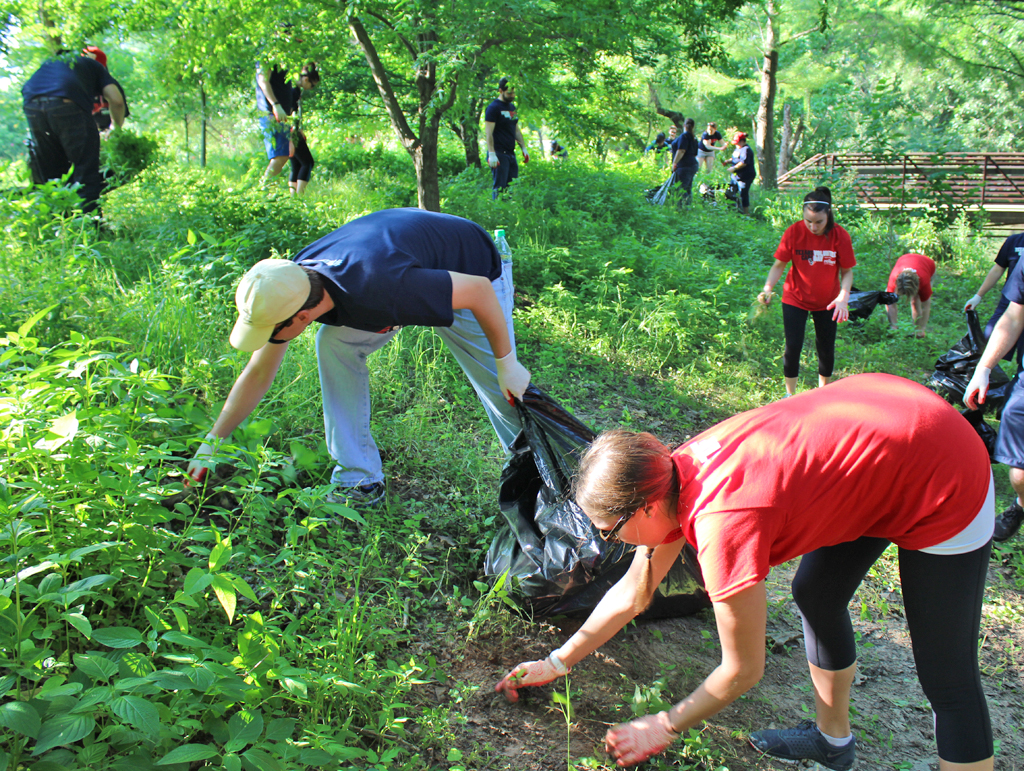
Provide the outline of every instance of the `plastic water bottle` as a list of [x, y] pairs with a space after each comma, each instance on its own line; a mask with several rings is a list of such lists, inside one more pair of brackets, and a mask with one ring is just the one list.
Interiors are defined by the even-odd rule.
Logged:
[[497, 249], [501, 256], [502, 263], [512, 263], [512, 252], [506, 239], [504, 229], [497, 229], [494, 233], [494, 239]]

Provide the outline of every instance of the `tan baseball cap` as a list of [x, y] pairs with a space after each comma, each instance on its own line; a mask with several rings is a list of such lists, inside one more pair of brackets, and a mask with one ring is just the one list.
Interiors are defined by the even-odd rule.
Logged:
[[239, 315], [229, 338], [231, 345], [240, 351], [251, 352], [260, 349], [268, 342], [276, 325], [294, 315], [307, 301], [310, 291], [310, 282], [302, 268], [292, 261], [281, 259], [266, 259], [257, 263], [242, 277], [237, 288], [235, 300]]

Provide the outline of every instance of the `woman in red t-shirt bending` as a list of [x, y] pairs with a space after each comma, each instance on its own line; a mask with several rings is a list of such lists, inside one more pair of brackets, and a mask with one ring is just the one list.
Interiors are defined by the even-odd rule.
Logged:
[[[916, 336], [921, 338], [925, 337], [930, 311], [932, 292], [931, 282], [936, 270], [934, 261], [922, 254], [910, 253], [902, 256], [897, 260], [890, 274], [886, 290], [902, 297], [907, 297], [911, 306], [911, 314], [916, 326]], [[887, 316], [892, 330], [897, 328], [897, 304], [886, 305]]]
[[757, 731], [748, 737], [756, 749], [786, 760], [811, 759], [837, 771], [849, 769], [856, 757], [848, 710], [857, 654], [848, 605], [866, 573], [890, 543], [897, 545], [904, 607], [920, 683], [932, 706], [940, 769], [993, 769], [993, 739], [978, 663], [979, 625], [994, 522], [994, 493], [987, 449], [970, 424], [942, 399], [919, 384], [890, 375], [870, 374], [848, 377], [833, 385], [731, 417], [672, 452], [651, 435], [618, 430], [601, 435], [583, 456], [575, 484], [575, 499], [604, 538], [639, 545], [627, 574], [611, 588], [581, 628], [545, 660], [519, 664], [496, 687], [514, 701], [520, 687], [548, 683], [604, 643], [644, 609], [687, 541], [694, 546], [715, 614], [722, 651], [721, 663], [694, 692], [668, 710], [613, 727], [606, 736], [606, 747], [623, 767], [664, 751], [681, 733], [707, 719], [755, 685], [764, 672], [767, 607], [765, 580], [771, 567], [802, 556], [791, 591], [803, 618], [805, 645], [816, 702], [816, 716], [790, 729]]
[[819, 187], [804, 198], [803, 220], [787, 228], [775, 253], [775, 260], [758, 299], [765, 307], [772, 301], [774, 287], [784, 272], [787, 263], [793, 263], [784, 283], [782, 302], [785, 343], [783, 366], [786, 392], [789, 397], [795, 393], [808, 313], [814, 320], [820, 386], [826, 385], [833, 374], [837, 323], [848, 321], [848, 302], [853, 280], [853, 268], [856, 264], [849, 234], [845, 229], [835, 223], [829, 187]]

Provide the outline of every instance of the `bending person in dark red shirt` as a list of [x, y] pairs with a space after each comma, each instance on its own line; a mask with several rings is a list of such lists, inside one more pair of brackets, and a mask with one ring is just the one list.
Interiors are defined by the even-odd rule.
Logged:
[[827, 187], [820, 187], [805, 197], [803, 205], [803, 221], [795, 223], [786, 230], [775, 253], [775, 259], [758, 300], [765, 306], [769, 305], [774, 294], [773, 290], [785, 270], [787, 262], [792, 264], [784, 284], [782, 302], [785, 343], [783, 362], [786, 395], [791, 396], [796, 392], [800, 361], [808, 314], [814, 319], [819, 379], [819, 386], [827, 385], [834, 371], [836, 324], [849, 320], [848, 303], [853, 281], [853, 268], [856, 264], [849, 233], [835, 222], [831, 202], [831, 193]]
[[[890, 274], [887, 286], [887, 292], [893, 292], [902, 297], [907, 297], [910, 303], [912, 317], [917, 328], [916, 337], [925, 338], [930, 313], [932, 292], [931, 281], [937, 269], [934, 261], [922, 254], [909, 253], [902, 256], [897, 260]], [[897, 328], [897, 303], [885, 307], [892, 330]]]
[[696, 690], [667, 710], [612, 727], [606, 735], [606, 748], [621, 766], [633, 765], [665, 750], [684, 732], [710, 717], [754, 686], [764, 674], [767, 609], [765, 580], [771, 567], [802, 556], [791, 591], [803, 618], [806, 649], [815, 696], [816, 716], [790, 729], [756, 731], [748, 737], [757, 750], [785, 760], [811, 759], [836, 771], [850, 769], [856, 757], [848, 707], [858, 658], [848, 605], [864, 576], [891, 543], [898, 547], [902, 592], [920, 683], [933, 708], [940, 769], [993, 769], [993, 739], [978, 663], [979, 626], [994, 520], [994, 491], [987, 452], [981, 439], [955, 409], [919, 384], [890, 375], [867, 374], [731, 417], [671, 452], [650, 434], [619, 430], [602, 434], [584, 454], [575, 484], [575, 499], [604, 538], [640, 546], [626, 575], [611, 588], [580, 629], [545, 660], [519, 664], [495, 687], [515, 702], [519, 688], [552, 681], [613, 636], [646, 607], [686, 541], [694, 546], [714, 608], [723, 660]]

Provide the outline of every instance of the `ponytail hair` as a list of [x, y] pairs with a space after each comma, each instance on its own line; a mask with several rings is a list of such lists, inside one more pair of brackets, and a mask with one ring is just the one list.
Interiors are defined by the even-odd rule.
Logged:
[[804, 209], [808, 208], [815, 213], [825, 212], [827, 217], [826, 227], [824, 233], [829, 234], [835, 225], [831, 192], [829, 188], [825, 186], [819, 186], [812, 192], [805, 196], [803, 204]]
[[[573, 494], [577, 503], [590, 518], [595, 520], [616, 521], [623, 517], [632, 516], [640, 507], [668, 498], [677, 500], [679, 493], [679, 481], [669, 449], [650, 433], [616, 429], [601, 434], [590, 446], [583, 457], [573, 483]], [[637, 616], [649, 606], [657, 586], [653, 585], [650, 559], [654, 548], [648, 550], [647, 559], [637, 585], [633, 611]]]
[[320, 76], [316, 62], [310, 62], [304, 66], [301, 71], [300, 76], [306, 76], [312, 85], [318, 85], [320, 81]]

